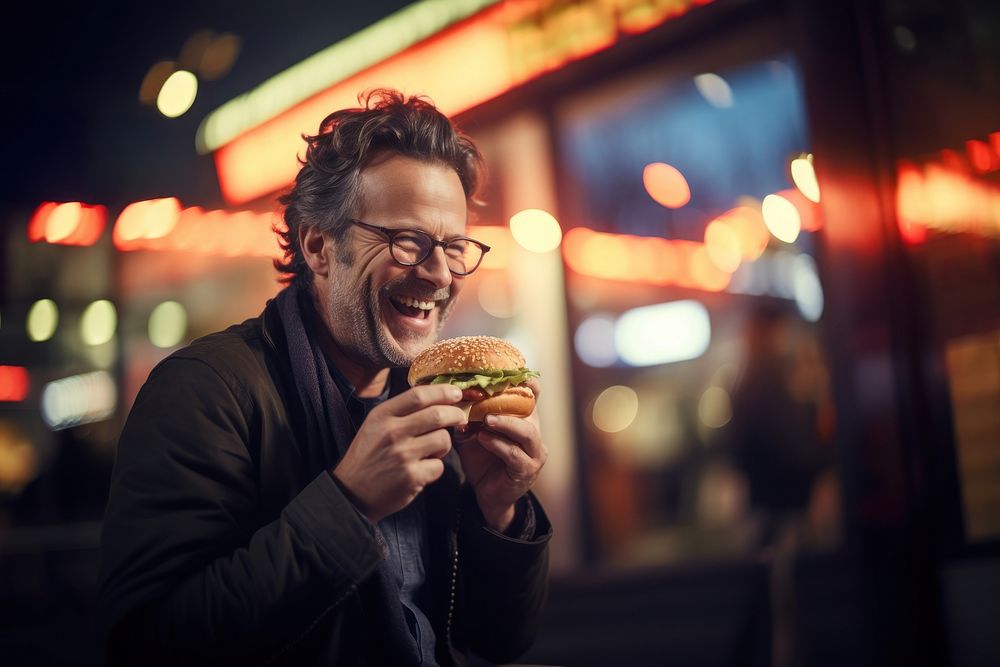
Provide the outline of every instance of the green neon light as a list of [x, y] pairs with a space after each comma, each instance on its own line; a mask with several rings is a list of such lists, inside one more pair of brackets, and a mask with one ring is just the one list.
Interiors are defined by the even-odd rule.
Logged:
[[226, 103], [205, 117], [196, 132], [196, 149], [202, 154], [211, 152], [225, 145], [247, 130], [259, 125], [329, 87], [394, 55], [501, 0], [419, 0], [341, 41], [336, 43], [269, 79], [253, 89]]

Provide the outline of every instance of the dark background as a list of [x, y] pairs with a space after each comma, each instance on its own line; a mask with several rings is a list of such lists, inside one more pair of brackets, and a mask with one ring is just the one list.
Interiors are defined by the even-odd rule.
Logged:
[[[5, 134], [0, 144], [2, 224], [10, 226], [12, 209], [29, 212], [42, 201], [79, 201], [115, 206], [152, 197], [177, 196], [187, 205], [213, 205], [221, 203], [211, 156], [195, 153], [194, 134], [201, 119], [222, 104], [299, 61], [410, 3], [405, 0], [367, 0], [363, 2], [241, 2], [206, 0], [202, 2], [143, 3], [71, 3], [17, 2], [4, 10], [0, 57], [5, 66], [0, 79], [0, 126]], [[139, 87], [147, 71], [156, 61], [176, 59], [186, 39], [200, 29], [235, 33], [243, 43], [233, 68], [218, 81], [199, 81], [199, 93], [191, 110], [172, 120], [138, 101]]]

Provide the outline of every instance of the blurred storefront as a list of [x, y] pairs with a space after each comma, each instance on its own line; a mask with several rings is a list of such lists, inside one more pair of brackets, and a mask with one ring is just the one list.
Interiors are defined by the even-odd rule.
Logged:
[[4, 585], [7, 599], [70, 598], [85, 613], [96, 537], [117, 432], [148, 370], [178, 345], [256, 314], [277, 289], [274, 196], [294, 175], [302, 132], [313, 132], [329, 110], [356, 105], [357, 91], [384, 85], [430, 96], [476, 139], [489, 161], [491, 183], [469, 234], [493, 246], [442, 335], [487, 334], [510, 338], [543, 374], [542, 426], [551, 454], [539, 492], [555, 523], [553, 603], [540, 642], [526, 659], [553, 664], [989, 664], [998, 649], [985, 624], [998, 616], [1000, 490], [1000, 15], [989, 3], [901, 0], [866, 3], [673, 0], [539, 0], [518, 2], [417, 3], [207, 117], [198, 146], [215, 157], [222, 196], [218, 202], [183, 203], [171, 198], [112, 208], [46, 205], [18, 222], [9, 240], [0, 365], [0, 558], [26, 573], [43, 551], [61, 588], [31, 580]]

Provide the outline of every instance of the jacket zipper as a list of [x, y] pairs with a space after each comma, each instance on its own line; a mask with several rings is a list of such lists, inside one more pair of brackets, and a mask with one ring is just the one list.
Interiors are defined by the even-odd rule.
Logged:
[[460, 517], [461, 511], [460, 504], [456, 507], [455, 520], [456, 531], [455, 534], [455, 542], [452, 551], [452, 561], [449, 602], [446, 624], [446, 646], [452, 647], [451, 631], [453, 616], [455, 608], [457, 585], [457, 579], [459, 562], [458, 531], [460, 527]]

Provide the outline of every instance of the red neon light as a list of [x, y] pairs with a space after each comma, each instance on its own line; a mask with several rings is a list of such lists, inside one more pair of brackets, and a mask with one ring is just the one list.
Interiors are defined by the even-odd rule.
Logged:
[[175, 228], [180, 214], [180, 202], [175, 198], [162, 198], [132, 203], [125, 207], [118, 217], [113, 230], [112, 237], [115, 246], [121, 250], [132, 249], [132, 246], [148, 241], [165, 237]]
[[901, 236], [906, 243], [915, 244], [925, 242], [927, 235], [927, 227], [924, 220], [924, 208], [927, 204], [924, 197], [923, 176], [919, 168], [910, 163], [901, 162], [897, 170], [897, 220]]
[[939, 163], [931, 162], [921, 167], [902, 160], [897, 167], [897, 218], [902, 238], [910, 244], [924, 242], [930, 229], [951, 233], [970, 233], [993, 238], [1000, 234], [1000, 189], [972, 175], [967, 166], [955, 166], [953, 162]]
[[564, 237], [562, 247], [565, 262], [574, 272], [602, 279], [653, 284], [665, 286], [670, 285], [708, 291], [720, 291], [729, 285], [731, 274], [721, 270], [711, 260], [703, 243], [597, 232], [583, 227], [568, 230]]
[[982, 176], [1000, 170], [1000, 132], [991, 132], [986, 141], [976, 139], [965, 141], [964, 151], [946, 148], [920, 164], [902, 159], [897, 165], [896, 214], [901, 236], [906, 243], [914, 244], [926, 241], [929, 230], [951, 233], [969, 233], [995, 238], [1000, 236], [1000, 188]]
[[173, 198], [135, 202], [124, 209], [116, 222], [113, 234], [114, 245], [121, 251], [174, 251], [213, 255], [278, 257], [280, 253], [272, 226], [272, 214], [249, 211], [205, 210], [199, 207], [182, 208], [179, 201]]
[[46, 222], [50, 213], [55, 209], [58, 204], [54, 202], [45, 202], [37, 207], [28, 225], [28, 239], [32, 242], [45, 241], [45, 230]]
[[66, 202], [62, 203], [46, 202], [37, 207], [28, 225], [28, 237], [30, 241], [65, 245], [86, 246], [93, 245], [100, 237], [106, 225], [108, 212], [104, 206], [83, 204], [79, 202]]
[[[677, 0], [667, 3], [637, 1], [625, 3], [575, 3], [547, 11], [532, 11], [533, 4], [500, 3], [443, 32], [338, 84], [243, 134], [214, 153], [221, 192], [229, 204], [240, 205], [276, 191], [292, 182], [299, 167], [296, 157], [304, 148], [300, 135], [316, 133], [320, 121], [332, 110], [357, 106], [357, 92], [377, 86], [391, 86], [409, 93], [428, 94], [445, 114], [453, 116], [496, 97], [526, 81], [607, 48], [617, 41], [619, 33], [632, 34], [646, 31], [711, 0]], [[551, 17], [538, 26], [524, 21], [525, 16]]]
[[997, 170], [1000, 166], [1000, 155], [994, 153], [989, 144], [985, 142], [977, 140], [970, 140], [966, 142], [966, 151], [971, 165], [977, 173], [983, 174]]
[[5, 402], [18, 402], [22, 401], [27, 397], [30, 387], [30, 379], [26, 368], [19, 366], [0, 366], [0, 401]]

